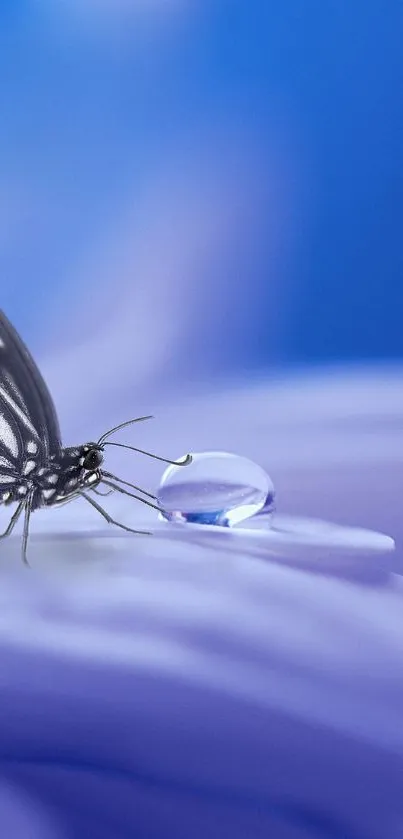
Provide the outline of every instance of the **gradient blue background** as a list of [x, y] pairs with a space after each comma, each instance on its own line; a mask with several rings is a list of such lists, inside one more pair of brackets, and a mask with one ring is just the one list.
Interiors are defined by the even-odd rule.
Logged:
[[[183, 202], [198, 200], [198, 164], [213, 183], [229, 160], [230, 189], [237, 191], [237, 167], [243, 170], [237, 236], [242, 238], [235, 266], [228, 253], [212, 256], [213, 245], [206, 240], [190, 252], [190, 263], [205, 263], [205, 277], [189, 271], [188, 284], [206, 283], [212, 309], [216, 300], [210, 286], [226, 286], [226, 300], [238, 286], [248, 287], [251, 299], [245, 322], [238, 316], [246, 301], [237, 293], [226, 314], [242, 331], [229, 337], [222, 357], [209, 367], [202, 357], [202, 344], [188, 340], [197, 375], [246, 367], [401, 358], [403, 351], [401, 323], [403, 297], [401, 232], [403, 212], [402, 150], [403, 10], [400, 2], [257, 2], [122, 2], [59, 2], [35, 0], [0, 4], [0, 263], [2, 305], [29, 339], [45, 350], [51, 316], [69, 332], [78, 309], [87, 308], [86, 330], [95, 332], [109, 316], [105, 301], [91, 323], [91, 296], [119, 294], [119, 280], [113, 277], [113, 267], [102, 277], [102, 242], [119, 231], [128, 201], [132, 205], [134, 230], [152, 182], [155, 186], [155, 210], [167, 215], [175, 200], [182, 157], [188, 192]], [[205, 312], [205, 338], [220, 329], [219, 320]], [[172, 231], [175, 248], [187, 248], [188, 229]], [[150, 283], [146, 273], [132, 271], [132, 287]], [[218, 200], [224, 203], [228, 185], [224, 180]], [[175, 275], [166, 275], [165, 288], [175, 284]]]

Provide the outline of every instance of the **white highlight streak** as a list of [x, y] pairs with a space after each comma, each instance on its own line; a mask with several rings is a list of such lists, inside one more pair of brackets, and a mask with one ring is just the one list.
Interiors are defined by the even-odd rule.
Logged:
[[[0, 439], [9, 450], [14, 457], [17, 458], [19, 453], [18, 442], [16, 437], [10, 425], [3, 414], [0, 414]], [[0, 392], [2, 390], [0, 387]]]
[[35, 468], [36, 464], [37, 463], [33, 460], [28, 460], [25, 465], [23, 470], [23, 474], [26, 475], [30, 474]]
[[34, 427], [31, 422], [4, 388], [5, 387], [0, 386], [0, 395], [9, 406], [13, 412], [20, 420], [31, 433], [39, 440], [39, 435], [37, 431]]
[[4, 467], [12, 469], [13, 467], [13, 465], [11, 461], [7, 460], [8, 459], [0, 455], [0, 466], [4, 466]]

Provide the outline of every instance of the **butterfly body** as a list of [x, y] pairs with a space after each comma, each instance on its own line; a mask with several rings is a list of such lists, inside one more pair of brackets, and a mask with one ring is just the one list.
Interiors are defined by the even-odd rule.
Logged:
[[[93, 470], [84, 468], [85, 457], [91, 449], [91, 443], [85, 446], [61, 448], [59, 453], [51, 455], [48, 459], [38, 455], [38, 451], [32, 443], [22, 467], [22, 472], [9, 489], [2, 492], [1, 501], [5, 504], [21, 501], [25, 497], [30, 497], [30, 507], [32, 512], [38, 508], [59, 505], [77, 496], [77, 492], [82, 489], [93, 489], [100, 481], [102, 477], [98, 469]], [[14, 478], [12, 474], [6, 477]], [[3, 472], [3, 484], [5, 476]]]

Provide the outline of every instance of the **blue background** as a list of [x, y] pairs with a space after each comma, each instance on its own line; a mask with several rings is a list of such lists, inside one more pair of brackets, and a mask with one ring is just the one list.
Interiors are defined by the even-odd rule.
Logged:
[[[91, 300], [109, 285], [109, 294], [118, 295], [120, 290], [88, 268], [84, 281], [78, 269], [118, 220], [129, 192], [139, 207], [151, 181], [173, 151], [185, 156], [205, 130], [202, 149], [227, 157], [233, 143], [242, 150], [244, 126], [260, 148], [255, 175], [260, 190], [253, 224], [247, 224], [251, 208], [246, 206], [243, 235], [247, 249], [236, 267], [218, 258], [195, 283], [226, 281], [236, 287], [249, 284], [251, 307], [244, 320], [242, 343], [233, 335], [221, 357], [216, 347], [216, 364], [203, 363], [203, 346], [190, 341], [188, 348], [195, 371], [208, 376], [221, 365], [222, 372], [279, 365], [402, 358], [402, 333], [403, 103], [403, 8], [400, 2], [264, 2], [220, 2], [148, 4], [111, 4], [92, 3], [88, 16], [76, 12], [80, 4], [37, 2], [1, 3], [0, 24], [0, 265], [2, 305], [36, 349], [45, 351], [62, 330], [71, 333], [76, 311], [86, 309], [85, 330], [91, 334], [109, 317], [106, 305], [91, 319]], [[268, 244], [284, 179], [290, 197], [282, 217], [283, 234], [280, 259], [273, 268]], [[239, 299], [221, 322], [206, 323], [206, 337], [228, 330], [244, 305]], [[278, 192], [269, 193], [273, 169], [279, 176]], [[268, 316], [283, 324], [274, 337]], [[243, 160], [254, 162], [254, 147], [243, 151]], [[147, 276], [136, 276], [132, 284], [148, 283]], [[271, 294], [277, 283], [282, 287], [281, 295]], [[175, 284], [175, 276], [169, 276], [165, 285]], [[214, 133], [219, 122], [221, 141]], [[54, 333], [47, 327], [53, 317]]]

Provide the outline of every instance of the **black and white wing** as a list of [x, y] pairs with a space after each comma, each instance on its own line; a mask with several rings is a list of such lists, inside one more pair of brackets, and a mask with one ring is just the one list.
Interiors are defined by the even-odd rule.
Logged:
[[58, 419], [51, 396], [39, 370], [31, 355], [16, 331], [0, 309], [0, 492], [8, 491], [12, 476], [21, 475], [24, 462], [31, 457], [35, 463], [42, 462], [60, 451], [61, 443]]

